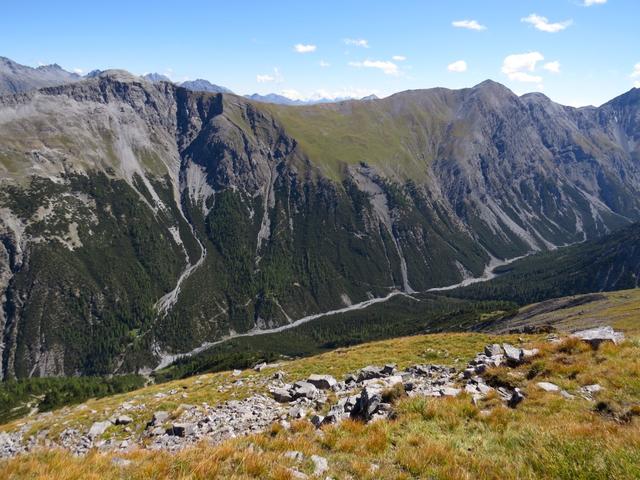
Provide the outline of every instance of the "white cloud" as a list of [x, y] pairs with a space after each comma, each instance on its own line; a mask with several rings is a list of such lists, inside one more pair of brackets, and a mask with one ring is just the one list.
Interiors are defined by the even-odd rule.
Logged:
[[256, 81], [259, 83], [266, 83], [271, 82], [282, 83], [284, 80], [284, 78], [277, 67], [274, 67], [273, 74], [258, 74], [256, 77]]
[[323, 60], [322, 59], [319, 63], [320, 67], [321, 67], [325, 68], [330, 66], [330, 63], [327, 62]]
[[634, 84], [635, 89], [636, 88], [640, 88], [640, 81], [636, 81]]
[[605, 4], [607, 3], [607, 0], [584, 0], [583, 5], [584, 6], [589, 7], [594, 5]]
[[74, 68], [73, 71], [78, 74], [82, 74], [84, 71], [83, 69], [79, 68]]
[[390, 61], [380, 61], [366, 60], [363, 62], [349, 62], [349, 66], [360, 68], [373, 68], [378, 69], [382, 71], [388, 75], [399, 75], [399, 71], [398, 66], [394, 63]]
[[465, 72], [467, 69], [467, 65], [466, 61], [462, 60], [459, 60], [448, 65], [447, 69], [451, 72]]
[[392, 57], [392, 60], [397, 61], [404, 61], [408, 58], [406, 56], [400, 55], [396, 55]]
[[364, 39], [357, 39], [347, 38], [343, 40], [346, 45], [347, 45], [365, 48], [369, 48], [368, 40]]
[[544, 56], [538, 52], [528, 52], [530, 53], [518, 54], [513, 54], [506, 57], [503, 62], [502, 72], [507, 75], [510, 80], [524, 82], [537, 83], [541, 83], [543, 79], [538, 75], [533, 74], [537, 63], [544, 60]]
[[482, 31], [487, 29], [487, 27], [481, 24], [475, 20], [460, 20], [451, 22], [453, 27], [459, 28], [463, 28], [478, 31]]
[[317, 46], [316, 45], [308, 44], [298, 44], [294, 45], [294, 50], [298, 53], [308, 53], [315, 52], [317, 48]]
[[546, 70], [552, 73], [560, 73], [560, 68], [561, 66], [559, 61], [554, 61], [552, 62], [544, 63], [543, 68]]
[[521, 19], [522, 22], [528, 23], [534, 26], [538, 30], [550, 33], [556, 33], [565, 29], [570, 26], [573, 22], [572, 20], [568, 20], [563, 22], [550, 23], [548, 18], [533, 13], [528, 16]]
[[632, 77], [630, 78], [635, 78], [640, 77], [640, 63], [637, 63], [634, 67], [634, 69], [630, 76]]

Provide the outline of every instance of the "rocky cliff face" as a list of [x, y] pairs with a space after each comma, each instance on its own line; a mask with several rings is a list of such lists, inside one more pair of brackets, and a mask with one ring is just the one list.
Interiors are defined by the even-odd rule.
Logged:
[[195, 92], [166, 83], [152, 84], [124, 72], [110, 71], [78, 83], [0, 99], [0, 239], [2, 369], [4, 377], [126, 371], [156, 364], [163, 355], [181, 352], [234, 333], [286, 324], [303, 316], [341, 307], [396, 290], [410, 292], [451, 284], [482, 272], [493, 257], [506, 258], [589, 238], [639, 218], [640, 211], [637, 133], [638, 103], [635, 90], [596, 110], [563, 107], [538, 94], [519, 97], [492, 81], [462, 91], [436, 90], [405, 92], [383, 100], [299, 107], [258, 104], [236, 96]]

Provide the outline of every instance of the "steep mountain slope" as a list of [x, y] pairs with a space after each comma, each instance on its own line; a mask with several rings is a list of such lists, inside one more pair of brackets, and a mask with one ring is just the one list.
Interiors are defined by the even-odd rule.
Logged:
[[64, 84], [78, 81], [82, 78], [77, 74], [68, 72], [63, 69], [57, 64], [40, 66], [36, 68], [21, 65], [5, 57], [0, 57], [0, 95], [14, 94], [34, 90], [39, 88]]
[[163, 355], [183, 352], [223, 336], [286, 324], [298, 318], [402, 290], [406, 293], [451, 284], [482, 273], [492, 257], [505, 258], [594, 236], [640, 217], [640, 175], [635, 144], [638, 102], [633, 91], [601, 109], [578, 110], [560, 106], [541, 96], [518, 97], [492, 81], [459, 92], [441, 89], [407, 92], [382, 100], [298, 107], [261, 104], [236, 96], [191, 91], [166, 82], [151, 83], [122, 71], [109, 71], [74, 84], [0, 98], [1, 239], [0, 286], [4, 297], [1, 317], [3, 376], [123, 372], [156, 365]]
[[493, 271], [500, 276], [487, 282], [479, 283], [446, 292], [455, 297], [478, 299], [497, 299], [517, 302], [521, 305], [569, 295], [636, 288], [640, 285], [640, 224], [635, 224], [601, 238], [549, 252], [540, 253], [498, 268]]

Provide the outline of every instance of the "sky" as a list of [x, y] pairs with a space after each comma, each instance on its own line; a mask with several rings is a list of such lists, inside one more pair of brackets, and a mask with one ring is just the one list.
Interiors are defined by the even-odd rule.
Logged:
[[574, 106], [599, 105], [640, 84], [640, 0], [301, 0], [297, 1], [237, 0], [186, 0], [182, 1], [110, 0], [106, 2], [56, 0], [3, 1], [0, 11], [0, 55], [30, 66], [57, 63], [67, 70], [85, 73], [94, 69], [122, 68], [136, 74], [159, 72], [176, 81], [203, 78], [241, 94], [276, 92], [298, 99], [375, 95], [382, 97], [399, 91], [435, 87], [466, 88], [492, 78], [520, 94], [538, 90], [560, 103]]

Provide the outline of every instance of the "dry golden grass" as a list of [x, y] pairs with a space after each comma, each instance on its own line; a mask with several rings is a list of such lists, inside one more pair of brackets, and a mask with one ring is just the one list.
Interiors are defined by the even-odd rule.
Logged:
[[[320, 435], [307, 421], [294, 421], [290, 430], [275, 426], [263, 434], [231, 441], [215, 446], [204, 443], [175, 454], [139, 450], [118, 456], [132, 462], [127, 467], [116, 466], [112, 461], [114, 454], [91, 454], [84, 459], [77, 459], [64, 452], [42, 452], [20, 457], [2, 464], [3, 478], [64, 479], [87, 478], [168, 479], [251, 478], [280, 479], [292, 478], [291, 467], [311, 475], [314, 467], [308, 459], [298, 464], [282, 454], [290, 450], [300, 450], [307, 459], [314, 453], [328, 458], [332, 478], [382, 478], [399, 479], [422, 478], [463, 479], [622, 479], [640, 478], [640, 398], [636, 389], [640, 345], [632, 339], [619, 346], [606, 346], [596, 351], [573, 345], [568, 351], [566, 342], [553, 346], [543, 345], [539, 358], [514, 370], [522, 375], [527, 398], [516, 410], [500, 406], [495, 395], [491, 395], [478, 407], [473, 406], [468, 397], [437, 399], [420, 397], [399, 399], [397, 403], [397, 420], [367, 424], [351, 421], [324, 428]], [[569, 401], [536, 388], [534, 383], [542, 379], [579, 388], [582, 374], [598, 380], [611, 398], [616, 398], [619, 405], [626, 405], [627, 418], [606, 415], [596, 411], [595, 404], [579, 398]], [[584, 364], [583, 373], [575, 377], [559, 361]], [[524, 375], [537, 362], [544, 362], [545, 368], [530, 381]], [[617, 391], [612, 386], [618, 384], [625, 385]]]
[[[640, 479], [640, 329], [630, 320], [629, 312], [634, 310], [617, 297], [601, 312], [617, 309], [616, 320], [627, 326], [628, 340], [618, 346], [606, 344], [596, 351], [573, 339], [554, 344], [546, 343], [541, 336], [523, 336], [526, 346], [540, 348], [539, 356], [514, 369], [503, 367], [491, 370], [487, 376], [494, 382], [521, 386], [528, 397], [515, 409], [505, 408], [496, 393], [489, 394], [476, 408], [465, 394], [457, 398], [408, 398], [395, 391], [386, 394], [395, 401], [396, 419], [366, 424], [349, 420], [317, 432], [307, 420], [292, 421], [289, 431], [277, 424], [262, 434], [231, 440], [216, 446], [203, 443], [175, 454], [138, 450], [123, 454], [92, 454], [78, 459], [62, 451], [40, 451], [0, 463], [1, 479], [207, 479], [292, 479], [291, 467], [311, 476], [314, 467], [309, 458], [313, 453], [327, 458], [331, 469], [322, 477], [364, 479], [401, 479], [424, 478], [449, 479]], [[402, 338], [348, 348], [279, 365], [289, 379], [303, 378], [310, 373], [330, 373], [337, 377], [368, 364], [396, 362], [401, 369], [413, 363], [440, 363], [463, 367], [487, 342], [518, 342], [517, 337], [468, 334], [440, 334]], [[58, 428], [104, 418], [121, 402], [132, 399], [149, 405], [148, 412], [138, 415], [142, 423], [154, 409], [176, 410], [180, 403], [216, 402], [248, 395], [247, 388], [219, 393], [217, 387], [236, 380], [226, 372], [185, 380], [148, 388], [125, 395], [87, 402], [87, 406], [99, 413], [69, 408], [59, 412]], [[553, 382], [577, 397], [569, 401], [554, 393], [546, 393], [535, 385], [541, 381]], [[605, 387], [592, 402], [579, 396], [580, 387], [595, 383]], [[175, 388], [188, 393], [188, 399], [154, 399], [154, 394]], [[243, 381], [269, 377], [274, 370], [242, 372]], [[292, 449], [303, 453], [306, 459], [299, 463], [282, 455]], [[32, 427], [52, 426], [53, 419], [43, 419]], [[124, 467], [113, 463], [114, 456], [131, 462]]]

